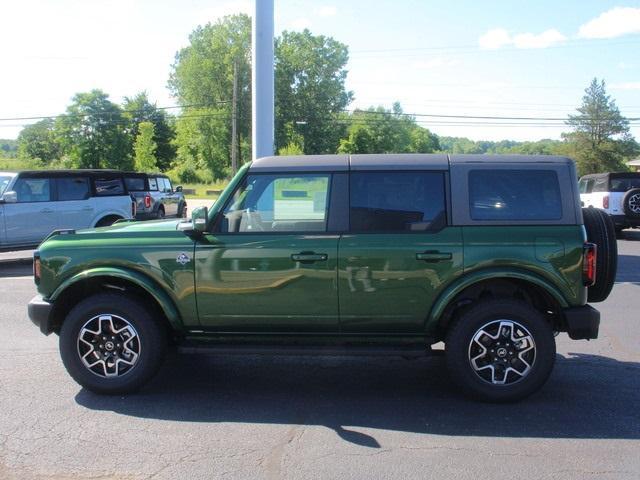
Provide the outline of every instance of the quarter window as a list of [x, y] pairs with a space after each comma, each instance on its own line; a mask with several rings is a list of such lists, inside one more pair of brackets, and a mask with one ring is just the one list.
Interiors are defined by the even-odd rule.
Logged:
[[224, 232], [245, 232], [249, 233], [272, 232], [322, 232], [326, 231], [330, 175], [250, 175], [236, 191], [233, 198], [224, 210], [220, 230]]
[[99, 177], [94, 180], [96, 195], [99, 196], [107, 196], [122, 195], [125, 193], [124, 186], [122, 178], [103, 178]]
[[414, 172], [354, 172], [350, 174], [350, 227], [352, 232], [422, 232], [439, 230], [446, 225], [444, 175], [438, 172]]
[[56, 178], [58, 201], [84, 200], [90, 198], [90, 191], [88, 178], [84, 177], [72, 177], [66, 178]]
[[44, 202], [51, 201], [51, 179], [47, 178], [19, 178], [16, 182], [14, 188], [17, 194], [17, 200], [19, 203], [38, 202]]
[[470, 212], [472, 220], [523, 221], [550, 220], [558, 220], [562, 218], [561, 197], [557, 175], [554, 171], [548, 170], [474, 170], [469, 173], [469, 194]]

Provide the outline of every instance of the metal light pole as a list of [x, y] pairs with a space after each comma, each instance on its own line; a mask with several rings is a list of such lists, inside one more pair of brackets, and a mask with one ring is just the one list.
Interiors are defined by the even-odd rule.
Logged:
[[252, 141], [253, 159], [273, 155], [274, 141], [274, 0], [255, 0], [254, 14], [252, 20]]

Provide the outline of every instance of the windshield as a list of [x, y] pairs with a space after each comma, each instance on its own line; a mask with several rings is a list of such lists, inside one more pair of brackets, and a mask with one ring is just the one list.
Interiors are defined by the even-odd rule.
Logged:
[[0, 176], [0, 195], [2, 195], [13, 177], [13, 175], [7, 175], [3, 174], [1, 175]]

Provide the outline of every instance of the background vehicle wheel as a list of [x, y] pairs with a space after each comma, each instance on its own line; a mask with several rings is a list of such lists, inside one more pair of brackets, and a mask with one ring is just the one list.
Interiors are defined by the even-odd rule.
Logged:
[[159, 207], [157, 214], [157, 218], [160, 219], [166, 218], [165, 217], [165, 211], [163, 206]]
[[629, 217], [636, 218], [640, 218], [640, 188], [628, 190], [623, 198], [623, 209], [625, 214]]
[[582, 211], [588, 241], [597, 244], [596, 277], [596, 281], [594, 285], [588, 288], [588, 302], [600, 302], [605, 300], [609, 296], [615, 280], [617, 269], [617, 262], [618, 258], [615, 225], [609, 215], [602, 210], [593, 208], [583, 208]]
[[186, 218], [186, 203], [182, 202], [179, 205], [177, 215], [178, 218]]
[[122, 217], [113, 215], [109, 216], [108, 216], [101, 219], [96, 223], [95, 227], [103, 227], [110, 226], [118, 220], [122, 219]]
[[94, 295], [83, 300], [70, 311], [61, 328], [59, 344], [61, 357], [67, 371], [76, 382], [91, 391], [104, 394], [121, 394], [134, 392], [147, 382], [156, 373], [162, 362], [167, 342], [165, 329], [152, 318], [141, 302], [128, 296], [108, 293]]
[[459, 386], [464, 393], [478, 399], [493, 402], [509, 402], [523, 399], [541, 388], [551, 373], [555, 359], [555, 341], [551, 327], [542, 314], [525, 302], [511, 299], [489, 299], [481, 302], [470, 308], [457, 318], [450, 327], [446, 338], [445, 351], [447, 365], [452, 381]]

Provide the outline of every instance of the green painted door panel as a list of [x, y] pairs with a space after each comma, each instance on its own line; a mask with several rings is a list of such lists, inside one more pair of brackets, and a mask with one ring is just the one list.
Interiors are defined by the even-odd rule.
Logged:
[[201, 325], [210, 331], [225, 332], [281, 332], [302, 333], [339, 332], [337, 290], [337, 248], [339, 235], [244, 234], [209, 235], [197, 243], [195, 261], [197, 302]]
[[460, 227], [448, 227], [436, 233], [370, 234], [344, 235], [339, 244], [338, 281], [341, 327], [343, 333], [373, 334], [384, 333], [405, 334], [424, 333], [426, 319], [433, 303], [446, 285], [463, 273], [462, 231]]

